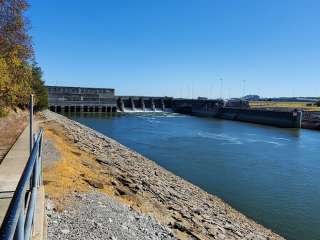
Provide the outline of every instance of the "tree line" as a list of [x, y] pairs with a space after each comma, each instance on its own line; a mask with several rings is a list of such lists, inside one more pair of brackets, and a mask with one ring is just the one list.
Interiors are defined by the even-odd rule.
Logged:
[[47, 107], [47, 90], [42, 79], [42, 71], [36, 62], [31, 37], [28, 32], [30, 26], [28, 19], [23, 15], [30, 5], [24, 0], [0, 0], [0, 116], [5, 114], [8, 109], [17, 107], [24, 108], [28, 105], [29, 94], [34, 94], [36, 106], [39, 110]]

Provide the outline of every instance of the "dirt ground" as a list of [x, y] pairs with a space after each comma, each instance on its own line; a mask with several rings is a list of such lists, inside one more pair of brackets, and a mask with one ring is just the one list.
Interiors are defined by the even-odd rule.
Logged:
[[25, 128], [27, 124], [28, 120], [28, 113], [29, 112], [18, 109], [15, 110], [17, 111], [10, 110], [9, 114], [6, 117], [0, 118], [0, 163], [6, 155], [7, 153]]

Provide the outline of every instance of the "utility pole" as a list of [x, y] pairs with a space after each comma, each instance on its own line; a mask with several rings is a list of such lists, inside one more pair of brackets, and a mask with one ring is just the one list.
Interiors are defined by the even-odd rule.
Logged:
[[194, 82], [192, 80], [192, 90], [191, 88], [192, 94], [192, 99], [194, 99]]
[[246, 94], [246, 80], [243, 80], [243, 96], [242, 96], [243, 98]]
[[211, 85], [211, 89], [210, 96], [211, 94], [211, 99], [214, 99], [214, 96], [213, 91], [214, 87], [212, 86]]
[[30, 156], [32, 151], [33, 145], [33, 96], [31, 93], [30, 97], [29, 108], [29, 136], [30, 152]]

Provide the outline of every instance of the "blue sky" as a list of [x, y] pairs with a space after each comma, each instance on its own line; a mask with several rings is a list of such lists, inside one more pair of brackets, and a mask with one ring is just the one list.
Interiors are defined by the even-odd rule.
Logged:
[[36, 59], [44, 71], [44, 76], [47, 84], [99, 87], [114, 87], [118, 95], [163, 95], [179, 97], [205, 96], [210, 97], [237, 97], [246, 94], [258, 94], [262, 96], [320, 96], [320, 1], [316, 0], [152, 0], [99, 0], [93, 1], [77, 0], [30, 0], [31, 7], [27, 14], [31, 21], [31, 33], [35, 45]]

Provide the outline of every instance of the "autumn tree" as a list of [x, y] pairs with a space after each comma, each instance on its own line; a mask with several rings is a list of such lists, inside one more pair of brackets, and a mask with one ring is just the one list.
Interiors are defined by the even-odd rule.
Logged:
[[24, 107], [28, 102], [28, 96], [33, 92], [37, 91], [37, 97], [40, 98], [38, 95], [40, 86], [44, 89], [44, 83], [41, 78], [42, 74], [41, 69], [37, 66], [32, 64], [34, 61], [34, 55], [31, 38], [28, 32], [29, 24], [24, 15], [29, 6], [25, 0], [0, 0], [0, 110], [6, 107]]

